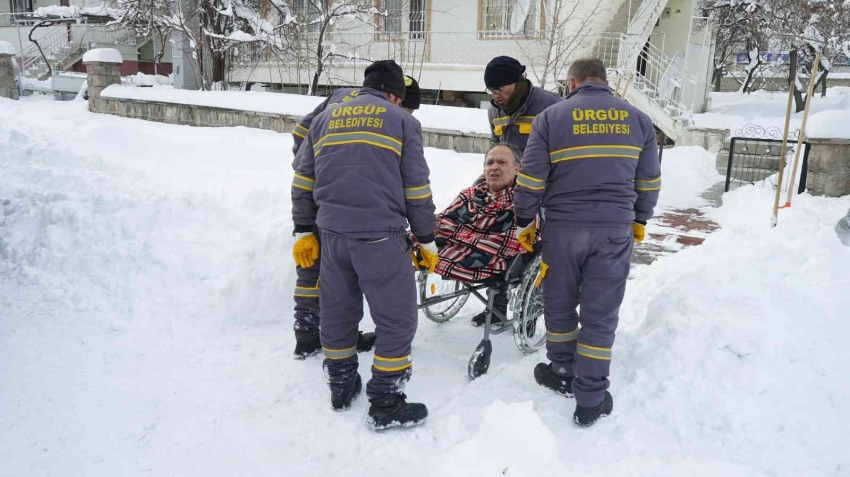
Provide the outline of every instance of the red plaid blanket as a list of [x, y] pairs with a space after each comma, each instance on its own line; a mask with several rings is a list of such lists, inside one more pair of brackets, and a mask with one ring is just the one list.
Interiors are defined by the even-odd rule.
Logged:
[[466, 282], [483, 280], [503, 272], [507, 269], [509, 260], [523, 251], [515, 236], [516, 229], [513, 212], [514, 190], [512, 186], [494, 194], [490, 194], [485, 181], [461, 192], [448, 208], [437, 216], [436, 242], [439, 249], [439, 259], [435, 273], [444, 277]]

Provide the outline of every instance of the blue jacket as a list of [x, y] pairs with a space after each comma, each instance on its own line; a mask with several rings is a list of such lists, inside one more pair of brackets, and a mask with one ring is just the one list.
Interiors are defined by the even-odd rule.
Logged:
[[356, 97], [346, 102], [331, 105], [314, 119], [294, 161], [295, 171], [292, 187], [293, 218], [296, 231], [310, 231], [316, 225], [325, 230], [357, 238], [381, 238], [404, 234], [409, 222], [412, 233], [423, 243], [434, 241], [435, 217], [428, 168], [424, 155], [420, 122], [400, 107], [392, 105], [378, 90], [363, 88]]
[[585, 83], [577, 88], [562, 102], [547, 109], [534, 120], [518, 177], [514, 206], [518, 224], [525, 227], [535, 216], [541, 203], [546, 207], [546, 223], [621, 224], [637, 221], [644, 223], [652, 217], [661, 185], [661, 177], [655, 131], [651, 120], [647, 115], [621, 99], [613, 97], [611, 88], [602, 83]]

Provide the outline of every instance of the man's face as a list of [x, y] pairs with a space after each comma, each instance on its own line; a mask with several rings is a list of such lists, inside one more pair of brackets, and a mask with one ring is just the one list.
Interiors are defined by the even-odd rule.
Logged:
[[570, 77], [569, 79], [568, 77], [568, 82], [569, 92], [571, 92], [578, 86], [577, 82], [574, 78]]
[[488, 89], [495, 104], [501, 107], [503, 107], [507, 105], [516, 87], [516, 83], [508, 85], [499, 88], [488, 88]]
[[518, 168], [512, 152], [508, 147], [502, 146], [493, 149], [488, 153], [485, 159], [484, 174], [488, 187], [491, 192], [498, 192], [506, 188], [514, 183], [518, 172]]

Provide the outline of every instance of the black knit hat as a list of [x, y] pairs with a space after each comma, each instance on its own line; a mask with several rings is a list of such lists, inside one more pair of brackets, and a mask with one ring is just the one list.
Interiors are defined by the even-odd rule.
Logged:
[[417, 81], [411, 77], [405, 75], [406, 94], [401, 106], [407, 109], [414, 110], [419, 109], [421, 102], [421, 93], [419, 85]]
[[401, 99], [405, 99], [405, 84], [403, 72], [400, 66], [392, 60], [381, 60], [373, 63], [365, 69], [363, 87], [391, 93]]
[[526, 70], [525, 66], [521, 64], [516, 59], [506, 56], [499, 56], [492, 59], [486, 67], [484, 77], [486, 87], [491, 88], [497, 88], [516, 83], [521, 79], [523, 74]]

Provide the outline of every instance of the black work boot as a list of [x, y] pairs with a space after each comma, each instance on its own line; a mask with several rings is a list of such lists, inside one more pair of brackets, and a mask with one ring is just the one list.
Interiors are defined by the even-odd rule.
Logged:
[[[507, 294], [497, 293], [494, 297], [494, 309], [499, 310], [507, 319], [508, 298]], [[480, 327], [484, 325], [486, 321], [486, 315], [487, 311], [486, 309], [472, 318], [472, 324], [477, 327]], [[503, 320], [494, 313], [491, 318], [491, 329], [497, 329], [503, 326]]]
[[351, 383], [331, 385], [330, 387], [331, 391], [331, 397], [332, 409], [335, 411], [344, 411], [350, 409], [352, 401], [358, 397], [362, 388], [362, 381], [360, 376], [358, 373], [353, 381], [352, 379]]
[[601, 417], [609, 415], [613, 409], [613, 396], [606, 390], [603, 400], [598, 406], [592, 407], [588, 407], [576, 406], [573, 418], [575, 423], [583, 427], [588, 427], [592, 425]]
[[542, 363], [538, 363], [534, 370], [534, 376], [537, 383], [553, 391], [557, 394], [570, 398], [574, 397], [573, 396], [571, 385], [574, 378], [561, 376], [554, 373], [551, 368], [551, 364]]
[[420, 403], [407, 403], [405, 394], [390, 394], [385, 396], [371, 401], [371, 406], [368, 412], [370, 425], [373, 429], [378, 430], [386, 429], [399, 426], [410, 427], [417, 425], [424, 421], [428, 414], [426, 406]]
[[362, 333], [364, 332], [359, 332], [358, 340], [356, 346], [356, 350], [358, 353], [363, 352], [367, 352], [371, 350], [374, 346], [376, 338], [376, 334], [374, 332]]
[[297, 341], [295, 350], [292, 357], [297, 360], [304, 360], [319, 353], [322, 348], [320, 338], [316, 337], [315, 339], [299, 341]]

